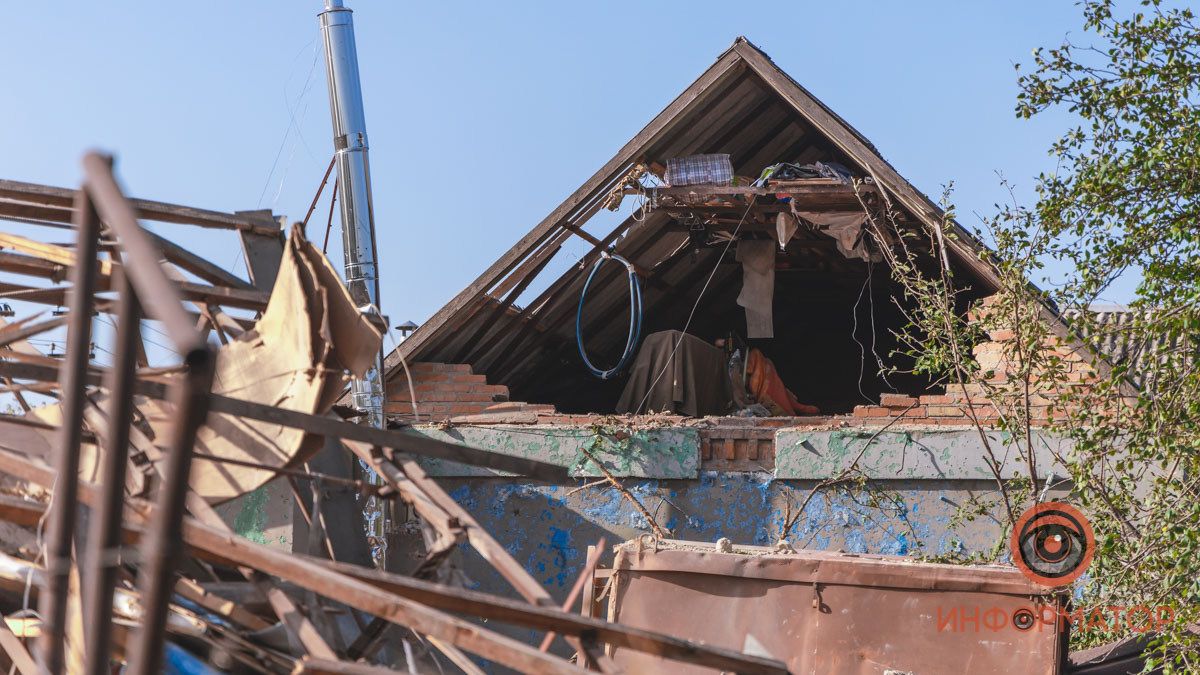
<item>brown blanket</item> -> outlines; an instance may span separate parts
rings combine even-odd
[[[724,351],[694,336],[673,330],[655,333],[645,338],[630,372],[629,379],[616,407],[617,413],[638,413],[665,411],[696,417],[728,414],[732,404],[732,393]]]

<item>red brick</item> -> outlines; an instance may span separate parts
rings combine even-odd
[[[484,406],[468,404],[462,403],[464,404],[456,404],[449,406],[448,412],[455,414],[466,414],[475,413],[481,411]]]
[[[486,403],[490,404],[494,402],[492,395],[488,394],[472,392],[467,392],[463,393],[458,393],[454,395],[454,400],[458,402],[465,402]]]
[[[906,408],[918,402],[914,397],[905,394],[889,393],[882,393],[880,399],[880,405],[885,407],[894,408]]]
[[[930,406],[928,409],[928,415],[932,417],[961,417],[965,416],[965,412],[961,407],[955,406]]]
[[[421,372],[428,373],[432,372],[443,373],[471,373],[471,366],[468,364],[451,364],[432,362],[417,362],[409,365],[414,372]]]
[[[858,417],[886,417],[890,416],[891,411],[887,408],[879,406],[856,406],[853,412],[853,416]]]
[[[486,383],[487,381],[486,376],[467,373],[454,373],[448,379],[448,381],[458,383]]]

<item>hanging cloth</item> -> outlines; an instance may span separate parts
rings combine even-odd
[[[747,338],[773,338],[773,296],[775,284],[775,242],[769,239],[764,240],[742,240],[738,242],[736,258],[743,266],[743,288],[737,299],[737,304],[746,309]]]

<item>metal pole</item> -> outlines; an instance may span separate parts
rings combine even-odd
[[[171,432],[171,441],[162,474],[154,520],[149,526],[140,550],[142,567],[137,586],[142,595],[143,611],[142,624],[135,638],[127,672],[131,675],[151,675],[161,672],[168,606],[175,580],[174,576],[184,553],[182,529],[196,434],[207,418],[216,357],[214,350],[201,346],[185,355],[184,364],[187,369],[181,381],[173,385],[172,408],[177,418]]]
[[[138,585],[143,607],[142,624],[133,639],[127,671],[131,675],[149,675],[160,672],[169,601],[176,571],[183,556],[182,526],[195,438],[207,416],[217,354],[197,330],[184,309],[177,285],[167,278],[159,262],[161,254],[138,222],[136,213],[122,192],[112,172],[111,158],[91,152],[84,159],[86,179],[84,190],[116,237],[123,261],[122,270],[144,311],[152,318],[161,322],[176,349],[183,357],[184,373],[172,383],[170,395],[175,421],[171,431],[158,492],[155,518],[148,526],[140,548],[141,566]]]
[[[43,668],[52,674],[64,671],[64,640],[73,539],[76,521],[80,445],[83,431],[82,414],[85,403],[86,374],[89,358],[100,223],[99,216],[85,190],[80,189],[75,200],[77,233],[76,256],[70,273],[71,287],[67,344],[60,380],[62,421],[54,464],[56,475],[48,523],[46,551],[46,585],[38,602],[43,623],[40,653]]]
[[[105,380],[108,399],[105,407],[107,426],[105,437],[101,486],[103,491],[101,501],[92,520],[88,546],[89,581],[87,602],[84,607],[88,632],[87,674],[92,675],[106,675],[111,672],[110,657],[112,646],[112,603],[118,562],[117,555],[121,541],[126,475],[131,423],[133,415],[134,382],[141,331],[140,327],[141,311],[137,296],[128,278],[122,273],[116,338],[115,361]]]
[[[318,15],[324,44],[338,181],[343,240],[345,280],[351,298],[362,311],[379,312],[380,303],[366,128],[351,10],[343,6],[342,0],[325,0],[325,9]],[[367,415],[367,423],[378,428],[384,428],[383,356],[381,351],[374,367],[351,385],[353,406]],[[386,510],[380,500],[372,498],[364,512],[377,547],[380,566],[386,564],[387,519]],[[377,483],[379,478],[370,473],[370,479]]]

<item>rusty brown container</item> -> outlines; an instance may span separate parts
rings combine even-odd
[[[1029,581],[1012,566],[967,566],[924,563],[901,557],[801,551],[785,553],[762,547],[738,546],[726,553],[711,544],[640,541],[619,546],[614,562],[608,609],[610,620],[781,660],[796,674],[928,675],[957,673],[986,674],[1056,674],[1063,671],[1066,643],[1059,608],[1064,599]],[[718,671],[667,661],[628,649],[615,649],[614,658],[631,673],[713,673]]]

